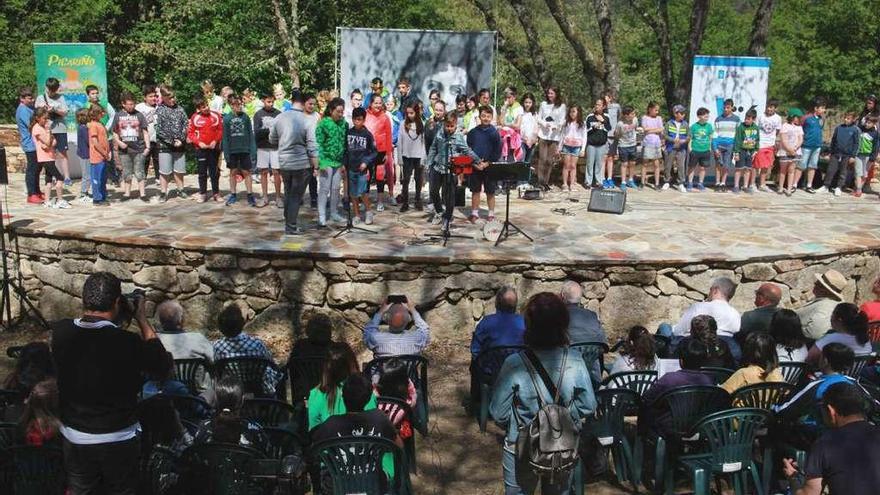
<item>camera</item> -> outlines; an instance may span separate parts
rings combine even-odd
[[[136,289],[131,292],[121,296],[120,301],[119,310],[116,322],[120,327],[125,328],[130,324],[135,315],[141,300],[146,297],[146,291],[142,289]]]
[[[403,304],[407,304],[408,300],[406,296],[404,295],[389,295],[387,299],[389,304],[394,304],[398,303]]]

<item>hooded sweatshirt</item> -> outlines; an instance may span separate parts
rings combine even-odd
[[[352,127],[347,130],[346,139],[346,149],[344,155],[344,163],[350,172],[363,173],[367,171],[359,171],[360,164],[370,164],[375,160],[377,153],[375,142],[372,133],[365,127]]]
[[[319,122],[316,128],[316,140],[318,148],[319,164],[319,169],[336,168],[342,165],[345,153],[348,125],[346,121],[342,119],[335,121],[329,116],[325,116]]]
[[[467,135],[467,143],[471,150],[482,160],[489,162],[497,162],[501,156],[501,140],[499,132],[492,124],[484,126],[480,125],[472,129]]]
[[[223,137],[223,116],[219,113],[214,111],[210,111],[206,114],[197,111],[190,117],[187,135],[190,142],[198,149],[200,149],[199,143],[209,145],[213,143],[219,144]]]
[[[162,104],[156,109],[156,135],[160,152],[183,152],[185,149],[185,143],[187,139],[187,134],[188,118],[184,109],[180,105],[170,106]],[[181,145],[177,148],[172,144],[176,140],[180,141]]]
[[[857,156],[859,150],[860,134],[859,128],[854,124],[846,125],[841,123],[834,131],[831,143],[831,147],[832,153],[842,155],[853,157]]]
[[[222,147],[226,161],[229,162],[229,156],[232,154],[241,154],[245,153],[249,154],[252,162],[256,162],[256,148],[254,134],[250,117],[245,112],[237,113],[233,111],[223,116],[223,124]]]
[[[365,121],[365,126],[373,136],[375,142],[376,148],[379,153],[388,153],[393,150],[392,139],[392,130],[391,121],[384,108],[375,113],[372,109],[368,109]]]
[[[600,147],[606,144],[608,140],[608,135],[611,130],[611,124],[608,115],[603,115],[604,119],[601,123],[595,114],[591,113],[585,120],[585,125],[587,129],[587,144],[596,147]]]
[[[257,149],[265,149],[276,150],[277,146],[269,142],[269,133],[277,117],[281,115],[281,111],[273,107],[269,110],[261,108],[255,112],[253,119],[253,125]]]

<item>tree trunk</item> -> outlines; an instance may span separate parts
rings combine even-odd
[[[672,50],[669,29],[668,5],[666,0],[657,0],[655,9],[651,9],[647,6],[631,0],[630,3],[633,9],[652,30],[656,39],[659,58],[661,81],[667,108],[670,114],[673,106],[677,103],[676,86],[672,57]]]
[[[707,22],[710,5],[710,0],[694,0],[692,14],[690,20],[690,28],[681,63],[681,75],[675,93],[676,100],[680,102],[688,101],[692,87],[693,61],[695,56],[700,49]]]
[[[546,89],[550,84],[550,78],[543,50],[540,45],[538,33],[532,21],[532,17],[534,13],[529,11],[525,4],[524,0],[510,0],[510,3],[525,33],[530,56],[533,64],[534,71],[542,89]]]
[[[505,58],[523,77],[528,85],[533,86],[541,86],[541,81],[537,71],[533,62],[527,58],[522,56],[519,51],[512,46],[499,28],[497,20],[492,10],[491,6],[487,0],[470,0],[473,4],[481,13],[488,29],[497,33],[499,54]]]
[[[620,84],[620,70],[619,61],[616,52],[614,41],[611,13],[608,0],[593,0],[594,9],[596,13],[603,50],[603,56],[605,72],[604,83],[606,89],[610,90],[614,93],[615,99],[619,98]]]
[[[766,45],[769,39],[770,27],[775,1],[776,0],[761,0],[754,17],[753,25],[750,37],[750,43],[748,49],[748,53],[753,56],[764,56],[766,52]]]
[[[290,0],[291,4],[290,29],[281,8],[280,0],[271,0],[275,22],[282,45],[283,53],[287,63],[289,76],[293,88],[301,88],[298,59],[300,54],[299,37],[299,29],[298,0]],[[293,31],[293,36],[291,36],[291,28]]]
[[[589,50],[578,32],[565,12],[562,0],[545,0],[550,12],[572,49],[580,63],[584,77],[588,84],[594,97],[599,98],[604,90],[605,68]]]

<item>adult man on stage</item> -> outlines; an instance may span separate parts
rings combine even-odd
[[[316,176],[318,167],[317,148],[314,128],[303,112],[304,98],[302,92],[296,91],[293,95],[293,111],[282,113],[276,120],[270,131],[269,138],[270,143],[278,145],[279,166],[286,194],[284,211],[285,225],[285,235],[301,235],[303,231],[297,224],[297,218],[305,189],[311,177]]]

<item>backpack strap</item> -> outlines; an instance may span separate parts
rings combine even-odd
[[[553,403],[558,403],[561,395],[560,391],[567,361],[568,348],[564,352],[557,384],[554,384],[545,368],[531,349],[524,350],[524,361],[535,386],[539,401],[542,402],[541,395],[534,378],[534,373],[537,372],[548,391],[553,398]]]

